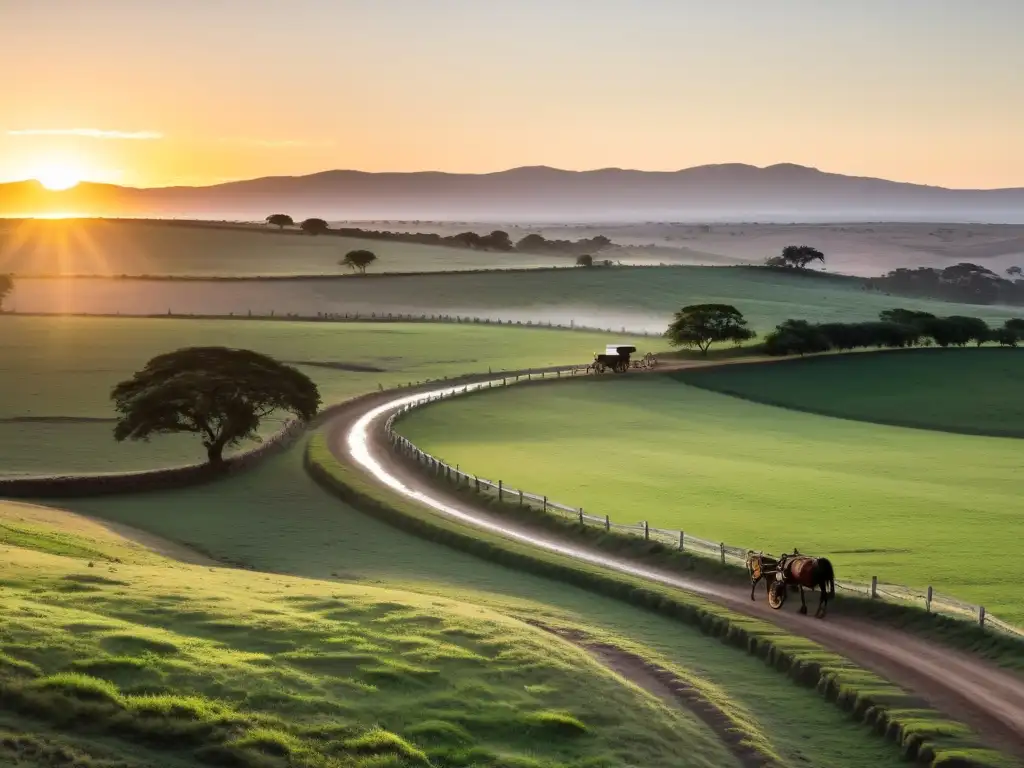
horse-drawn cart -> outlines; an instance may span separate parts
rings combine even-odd
[[[774,609],[780,609],[785,602],[790,587],[798,587],[801,597],[801,613],[807,612],[803,588],[820,589],[821,597],[816,616],[824,617],[828,600],[835,596],[834,570],[828,558],[811,557],[800,554],[797,549],[791,554],[784,554],[778,559],[761,552],[748,551],[746,563],[751,582],[751,599],[754,599],[754,589],[760,580],[765,579],[768,603]]]
[[[654,368],[657,360],[652,353],[648,353],[642,358],[635,360],[631,360],[631,356],[637,352],[636,347],[631,345],[608,345],[604,353],[595,354],[593,363],[589,366],[595,373],[599,374],[609,371],[619,373],[632,369]]]

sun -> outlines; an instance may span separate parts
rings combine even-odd
[[[59,191],[73,188],[81,182],[80,174],[75,168],[63,165],[48,165],[34,172],[35,177],[42,186],[51,191]]]

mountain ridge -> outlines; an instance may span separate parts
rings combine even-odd
[[[822,218],[889,220],[912,218],[924,220],[968,219],[996,223],[1024,222],[1024,188],[962,189],[835,173],[792,163],[778,163],[762,167],[741,163],[720,163],[667,171],[604,168],[580,171],[537,165],[473,174],[440,171],[386,172],[331,169],[310,174],[266,176],[201,186],[135,187],[87,182],[65,191],[49,191],[33,180],[0,184],[0,215],[65,213],[167,217],[220,215],[259,219],[278,210],[291,210],[294,216],[354,219],[464,219],[482,216],[496,221],[540,217],[552,220],[645,218],[748,219],[752,216],[798,220]]]

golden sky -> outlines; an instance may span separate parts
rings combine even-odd
[[[1024,3],[1020,0],[863,0],[857,4],[808,0],[487,0],[179,0],[167,4],[140,0],[0,0],[0,66],[8,82],[0,106],[0,180],[81,178],[139,186],[200,184],[269,175],[295,175],[336,168],[384,171],[488,172],[526,164],[577,169],[613,167],[670,170],[714,162],[799,163],[830,171],[957,187],[1024,186],[1024,45]]]

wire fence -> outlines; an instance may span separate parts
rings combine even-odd
[[[629,523],[612,521],[609,515],[596,515],[579,507],[563,504],[543,495],[512,487],[499,480],[488,479],[463,471],[459,465],[452,466],[441,459],[421,450],[394,430],[395,423],[411,410],[443,400],[525,382],[594,375],[590,366],[573,366],[507,376],[430,393],[398,410],[386,420],[385,429],[392,444],[398,452],[419,464],[425,471],[455,484],[496,498],[500,501],[529,506],[579,523],[657,542],[682,552],[715,559],[722,563],[744,567],[750,548],[704,539],[681,530],[657,528],[644,521]],[[974,622],[980,625],[1024,640],[1024,629],[1010,624],[986,612],[984,607],[935,592],[931,586],[923,589],[885,582],[873,576],[870,583],[836,581],[837,591],[895,603],[922,607],[927,611]]]
[[[235,311],[231,310],[217,313],[199,312],[177,312],[169,307],[166,312],[146,313],[113,311],[109,312],[18,311],[13,302],[11,308],[4,311],[5,315],[16,315],[28,317],[92,317],[192,319],[272,320],[280,321],[374,323],[392,322],[401,323],[446,323],[563,330],[591,333],[612,333],[632,337],[660,338],[662,333],[621,326],[617,328],[593,326],[579,323],[570,318],[569,323],[537,320],[505,319],[497,317],[422,313],[370,312],[324,312],[309,313],[281,312],[272,309]]]

